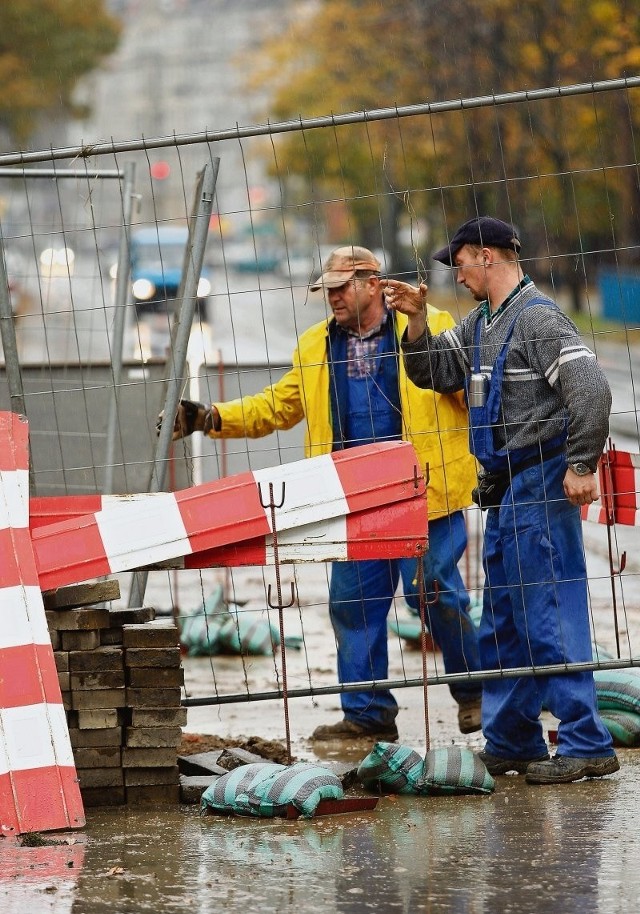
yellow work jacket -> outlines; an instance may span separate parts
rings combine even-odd
[[[277,430],[287,430],[305,419],[305,455],[314,456],[330,452],[334,440],[329,392],[330,372],[327,357],[328,321],[321,321],[303,333],[293,354],[292,367],[280,380],[256,394],[216,405],[221,417],[221,431],[211,433],[212,438],[259,438]],[[471,504],[471,491],[477,482],[476,463],[468,449],[468,416],[462,393],[444,394],[418,388],[407,378],[402,357],[398,367],[403,430],[402,437],[414,445],[422,472],[428,464],[429,480],[427,493],[429,518],[437,519]],[[436,334],[455,325],[451,315],[428,305],[429,328]],[[403,315],[395,313],[396,333],[400,339],[407,322]]]

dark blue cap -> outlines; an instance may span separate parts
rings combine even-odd
[[[447,246],[433,254],[434,259],[448,266],[452,266],[452,261],[459,250],[466,244],[477,245],[484,247],[496,247],[519,252],[521,247],[520,239],[514,226],[501,220],[487,216],[478,216],[466,222],[458,228]]]

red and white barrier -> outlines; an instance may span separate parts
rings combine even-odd
[[[31,537],[42,590],[111,574],[145,567],[240,542],[263,539],[272,534],[269,501],[269,484],[273,487],[273,502],[283,504],[274,510],[279,542],[288,530],[310,527],[356,513],[407,500],[418,501],[426,527],[425,502],[416,496],[417,461],[413,446],[406,442],[388,442],[360,447],[223,479],[173,493],[158,493],[145,498],[135,497],[102,502],[100,510],[57,523],[33,527]]]
[[[6,835],[37,831],[83,827],[85,820],[66,720],[29,531],[28,428],[25,419],[10,413],[0,413],[0,834]]]
[[[418,493],[412,498],[278,533],[278,558],[281,563],[318,562],[399,558],[422,554],[427,546],[426,506],[424,496]],[[193,569],[201,568],[275,564],[273,535],[263,536],[187,555],[162,563],[161,567]],[[31,529],[35,530],[50,523],[57,523],[107,508],[109,504],[157,497],[145,494],[133,496],[92,496],[44,497],[31,499]]]
[[[608,525],[617,524],[635,526],[640,526],[640,454],[619,451],[615,448],[609,448],[603,453],[599,466],[600,499],[590,506],[584,506],[581,510],[583,520]]]

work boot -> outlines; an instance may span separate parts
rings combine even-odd
[[[571,757],[557,754],[547,761],[537,762],[530,765],[526,772],[526,782],[534,784],[549,784],[573,782],[585,778],[601,777],[619,771],[620,765],[616,755],[603,757],[581,758]]]
[[[363,738],[370,738],[393,742],[398,739],[398,731],[394,722],[374,724],[370,727],[349,720],[344,719],[332,725],[318,726],[311,736],[312,740],[322,741],[339,740],[351,740]]]
[[[467,701],[459,702],[458,713],[458,724],[461,733],[466,734],[475,732],[481,730],[482,723],[481,720],[481,697]]]
[[[519,774],[523,774],[527,771],[529,766],[534,763],[544,762],[550,758],[548,753],[532,759],[509,759],[491,754],[485,750],[483,750],[477,753],[477,757],[484,763],[488,771],[492,776],[501,775],[505,775],[509,772],[513,771]]]

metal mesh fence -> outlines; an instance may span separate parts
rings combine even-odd
[[[429,256],[467,216],[491,210],[519,224],[527,241],[522,266],[573,318],[606,371],[613,393],[610,447],[633,457],[640,452],[637,393],[640,310],[637,131],[640,78],[372,111],[215,132],[0,155],[2,243],[7,280],[3,310],[5,368],[1,407],[25,411],[31,425],[32,495],[51,496],[145,492],[179,488],[303,459],[304,421],[262,438],[212,441],[197,435],[171,445],[155,431],[157,413],[180,397],[207,402],[229,401],[267,388],[283,376],[302,332],[331,314],[323,296],[310,294],[309,285],[329,251],[341,244],[365,244],[377,252],[386,274],[412,281],[428,279],[430,302],[460,319],[472,306],[445,269],[433,269]],[[147,598],[160,610],[204,622],[205,641],[221,613],[236,630],[249,620],[267,626],[267,656],[227,657],[212,646],[198,662],[199,678],[184,700],[188,704],[233,703],[283,697],[277,609],[267,594],[274,568],[152,569],[141,579],[122,574],[123,600]],[[595,660],[583,668],[633,666],[640,644],[636,513],[608,523],[584,521]],[[336,682],[333,636],[328,613],[328,566],[319,564],[282,566],[286,602],[291,579],[297,599],[282,611],[289,668],[288,695],[312,698],[363,687]],[[369,687],[398,688],[421,684],[419,656],[406,632],[416,621],[399,592],[389,617],[389,679]],[[460,565],[475,608],[484,582],[480,562],[484,516],[472,507],[465,514],[470,543]],[[541,667],[447,675],[436,649],[430,656],[430,683],[453,683],[490,675],[534,675]],[[567,125],[588,119],[595,142],[579,147]],[[319,151],[330,152],[333,174],[323,176],[317,166]],[[266,194],[254,182],[257,163],[270,177]],[[423,168],[407,152],[418,144],[424,155]],[[638,497],[636,481],[627,493],[633,506]]]

